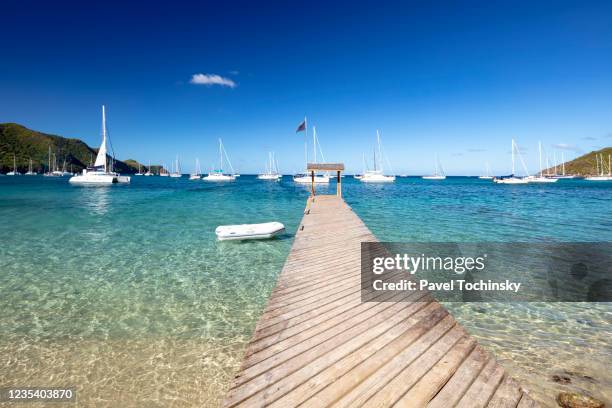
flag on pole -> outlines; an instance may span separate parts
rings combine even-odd
[[[300,123],[297,129],[296,128],[296,133],[298,133],[306,130],[306,119],[304,119],[304,121]]]

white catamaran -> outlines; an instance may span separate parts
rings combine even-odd
[[[227,154],[225,150],[221,139],[219,139],[219,162],[220,167],[217,169],[211,169],[207,176],[203,177],[203,180],[213,182],[219,182],[234,181],[235,179],[234,170]],[[224,156],[231,170],[230,174],[223,174]]]
[[[394,182],[396,178],[395,175],[384,175],[383,157],[379,130],[376,131],[377,139],[377,143],[378,157],[376,153],[376,148],[374,151],[374,170],[364,170],[364,174],[358,179],[362,182],[369,183],[383,183]]]
[[[71,177],[68,182],[75,184],[85,184],[108,185],[119,183],[130,183],[130,176],[121,176],[120,174],[113,171],[112,166],[113,161],[111,159],[111,166],[109,166],[107,158],[107,136],[105,110],[105,106],[102,104],[102,142],[98,151],[94,165],[83,170],[82,173]]]
[[[512,174],[508,176],[496,177],[492,180],[496,183],[501,184],[527,184],[528,180],[524,177],[515,177],[515,150],[518,155],[523,167],[525,174],[528,174],[526,168],[514,139],[512,139],[511,151],[512,161]]]
[[[282,176],[279,174],[277,161],[276,161],[274,152],[269,152],[268,156],[268,161],[266,164],[266,168],[265,173],[258,175],[257,179],[263,180],[280,181]]]
[[[293,178],[294,182],[301,184],[309,184],[313,182],[313,180],[315,184],[328,184],[330,180],[330,177],[327,173],[322,175],[314,173],[314,181],[311,173],[309,175],[307,170],[302,174],[296,174]],[[317,146],[320,153],[323,161],[325,161],[322,150],[318,141],[316,133],[316,129],[313,125],[313,151],[314,163],[317,163]],[[307,135],[306,133],[305,145],[305,156],[306,168],[308,163],[307,148]],[[307,125],[306,127],[306,131],[307,133]],[[303,122],[306,123],[306,120]]]
[[[433,175],[430,175],[422,176],[422,179],[431,180],[442,180],[446,179],[446,176],[443,168],[438,158],[438,156],[436,153],[435,158],[435,167]]]

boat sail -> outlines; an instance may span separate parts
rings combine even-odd
[[[68,182],[75,184],[99,184],[108,185],[118,183],[130,183],[130,176],[122,176],[118,173],[113,171],[111,162],[111,168],[109,168],[107,157],[107,136],[105,106],[102,104],[102,142],[98,151],[93,167],[90,167],[83,169],[82,173],[71,177]]]
[[[268,161],[266,164],[266,168],[265,173],[258,175],[257,178],[263,180],[280,181],[281,177],[278,171],[278,164],[275,158],[274,152],[268,152]]]
[[[189,179],[192,180],[200,180],[201,178],[201,173],[199,160],[200,159],[196,158],[195,165],[195,172],[190,175]]]
[[[434,174],[432,175],[427,175],[422,177],[422,179],[431,180],[442,180],[446,179],[446,175],[444,173],[444,169],[443,169],[441,164],[439,161],[437,154],[436,153],[435,160],[435,165]]]
[[[226,151],[225,150],[221,139],[219,137],[219,161],[220,167],[217,169],[211,169],[207,176],[203,177],[203,180],[212,182],[231,181],[235,180],[234,170],[232,166]],[[231,170],[231,174],[224,174],[223,172],[224,156]]]
[[[374,170],[368,170],[364,169],[364,174],[358,179],[362,182],[371,183],[379,183],[394,182],[396,178],[395,175],[385,175],[383,165],[383,157],[379,130],[376,131],[377,138],[378,160],[378,166],[377,163],[377,159],[376,148],[374,151]],[[365,158],[364,160],[364,167],[365,165]]]
[[[316,184],[328,184],[330,180],[330,177],[327,173],[322,175],[314,174],[314,180],[312,176],[307,170],[301,174],[296,174],[293,178],[294,182],[301,184],[309,184],[314,182]],[[321,155],[322,160],[325,161],[322,150],[318,141],[316,133],[316,129],[313,125],[313,153],[314,163],[318,162],[317,161],[317,147]],[[307,168],[308,163],[307,148],[307,144],[305,143],[305,163]],[[306,118],[303,122],[306,123]],[[307,125],[306,127],[306,133],[307,131]],[[307,134],[306,139],[307,141]]]
[[[524,177],[515,177],[515,149],[519,156],[524,170],[526,174],[528,173],[517,146],[514,139],[512,139],[511,149],[512,163],[512,174],[508,176],[500,177],[496,177],[492,180],[496,183],[501,184],[527,184],[528,180]]]

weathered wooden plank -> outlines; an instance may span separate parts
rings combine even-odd
[[[475,348],[437,395],[428,403],[428,408],[444,408],[451,407],[455,405],[478,376],[489,359],[488,355],[480,346],[476,346]]]
[[[396,402],[395,406],[400,407],[424,407],[439,391],[454,374],[459,366],[474,348],[476,344],[476,340],[466,335],[457,343],[407,392]]]
[[[496,363],[495,359],[491,358],[487,364],[463,396],[456,406],[458,408],[477,408],[487,406],[490,399],[496,390],[502,379],[504,372],[501,366]]]
[[[488,407],[493,408],[516,408],[521,398],[522,394],[519,384],[515,380],[508,376],[505,376],[502,382],[489,402]]]

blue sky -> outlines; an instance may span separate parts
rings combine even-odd
[[[495,2],[451,1],[413,2],[270,2],[194,3],[175,1],[165,5],[131,5],[126,2],[37,2],[4,0],[0,30],[0,122],[17,122],[37,130],[83,139],[94,147],[99,143],[101,103],[107,104],[109,129],[118,158],[169,163],[179,153],[185,171],[190,171],[197,156],[206,168],[216,159],[216,140],[221,136],[235,166],[243,173],[260,172],[270,149],[276,152],[282,172],[295,172],[303,167],[303,137],[294,130],[305,114],[316,128],[327,160],[345,162],[349,170],[361,171],[362,152],[371,153],[377,128],[381,130],[384,148],[396,173],[422,174],[432,171],[436,153],[449,174],[479,174],[488,159],[495,174],[510,172],[510,138],[517,138],[531,172],[537,170],[537,144],[540,139],[550,154],[565,152],[566,159],[612,143],[612,2]],[[217,84],[194,84],[189,81],[197,74],[218,75]]]

